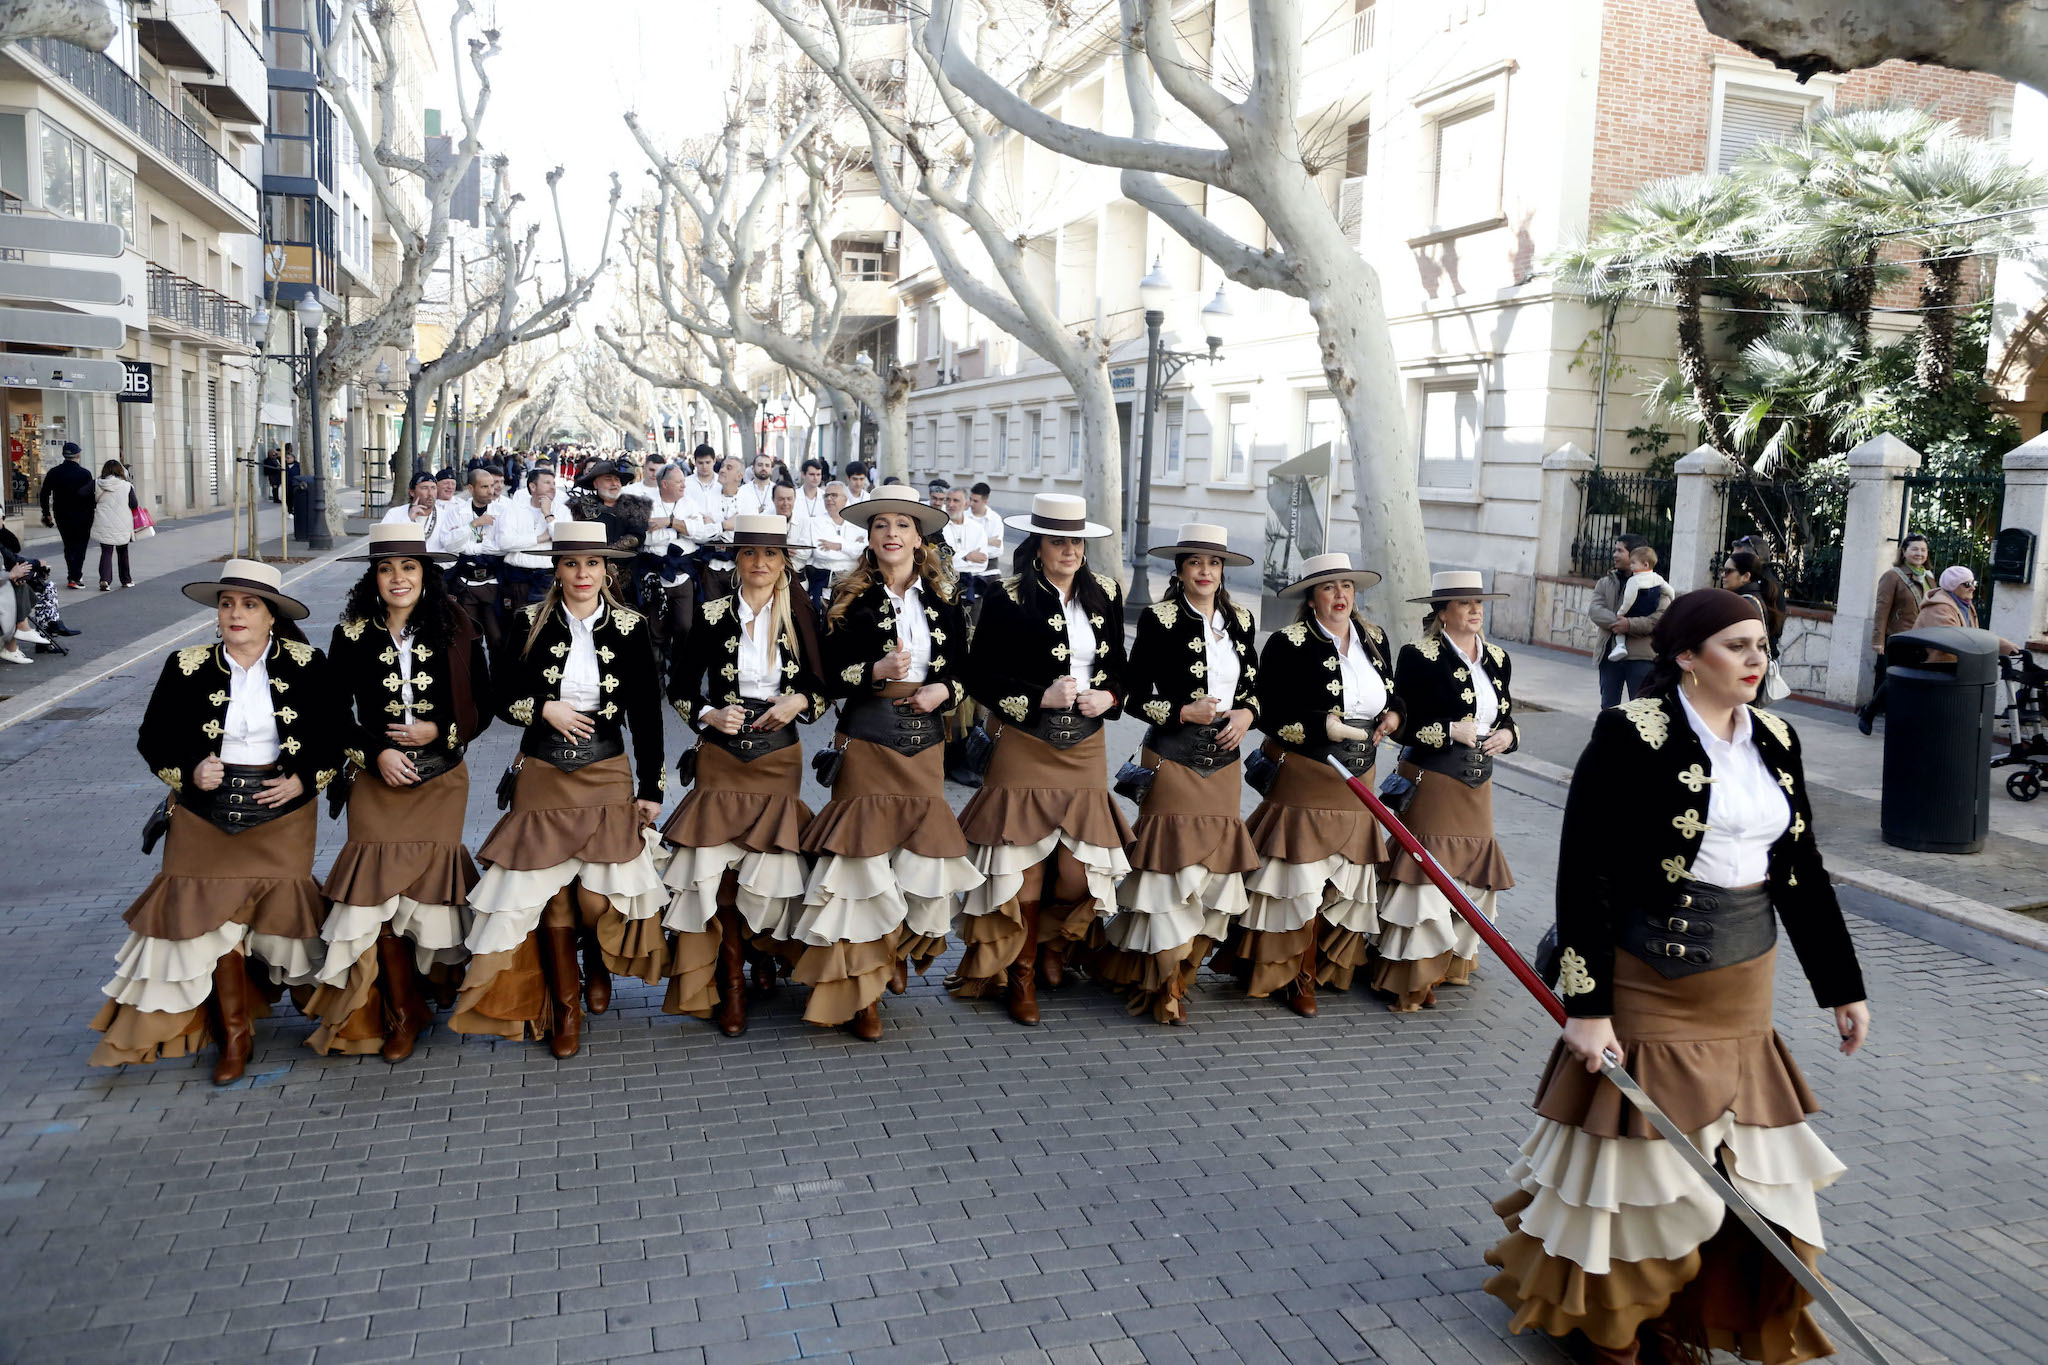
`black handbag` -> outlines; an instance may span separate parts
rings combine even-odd
[[[498,782],[496,790],[496,803],[499,810],[507,810],[512,803],[519,775],[523,765],[523,755],[519,755],[508,766]]]
[[[985,774],[993,756],[995,741],[978,722],[963,738],[961,752],[966,768],[978,776]]]
[[[168,830],[173,797],[167,793],[159,802],[146,820],[142,833],[142,852],[146,855],[151,854],[155,846]]]
[[[820,785],[829,790],[835,785],[844,763],[845,749],[829,745],[812,756],[812,765],[816,778]]]
[[[1113,782],[1113,791],[1142,807],[1157,775],[1157,769],[1143,766],[1133,759],[1121,764]]]
[[[1260,748],[1254,751],[1243,760],[1245,781],[1262,797],[1268,797],[1280,771],[1280,764]]]
[[[330,819],[340,819],[344,813],[357,770],[352,762],[344,762],[342,769],[330,782],[326,790],[327,807]]]
[[[1561,948],[1557,927],[1554,921],[1547,929],[1539,941],[1532,955],[1532,965],[1538,974],[1549,987],[1555,988],[1561,975]]]
[[[684,751],[677,761],[676,769],[680,787],[686,788],[694,784],[697,776],[700,745],[694,745]]]
[[[1397,816],[1405,816],[1413,802],[1418,790],[1416,781],[1397,772],[1389,774],[1380,786],[1378,794],[1382,802]]]

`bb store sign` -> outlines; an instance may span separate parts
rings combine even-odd
[[[118,402],[153,404],[153,364],[123,359],[122,363],[124,370],[123,386],[118,396]]]

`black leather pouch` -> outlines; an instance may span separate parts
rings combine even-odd
[[[699,746],[694,745],[684,751],[677,761],[676,769],[680,787],[687,788],[695,783],[697,776],[699,753]]]
[[[968,769],[977,775],[985,774],[992,758],[995,742],[980,724],[976,724],[966,735],[962,741],[962,755]]]
[[[1418,789],[1416,781],[1396,772],[1390,774],[1381,784],[1378,794],[1382,802],[1397,816],[1404,816],[1411,806]]]
[[[845,751],[838,747],[826,747],[813,755],[812,762],[814,773],[820,785],[829,790],[835,785],[844,763]]]
[[[340,819],[345,811],[357,770],[352,763],[345,762],[340,772],[329,783],[325,792],[329,818]]]
[[[172,797],[167,794],[156,806],[146,821],[142,833],[142,852],[148,856],[169,828]]]
[[[1141,808],[1157,775],[1157,769],[1143,766],[1134,760],[1124,762],[1117,772],[1113,784],[1114,793],[1125,797]]]
[[[1254,751],[1243,760],[1245,780],[1261,797],[1268,797],[1279,773],[1280,764],[1261,749]]]
[[[509,765],[499,780],[496,790],[496,803],[499,810],[507,810],[512,803],[520,771],[523,764],[523,754]]]

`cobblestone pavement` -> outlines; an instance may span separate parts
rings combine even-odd
[[[248,1077],[222,1091],[208,1084],[209,1058],[113,1073],[84,1066],[123,908],[152,875],[135,835],[159,789],[133,754],[133,729],[154,665],[80,693],[73,708],[0,732],[0,881],[6,889],[0,1007],[0,1359],[15,1361],[575,1362],[930,1361],[1372,1361],[1502,1365],[1559,1358],[1545,1342],[1504,1336],[1505,1311],[1479,1290],[1497,1195],[1552,1028],[1498,966],[1423,1016],[1391,1017],[1363,992],[1327,997],[1312,1021],[1203,977],[1187,1029],[1135,1020],[1086,984],[1044,998],[1044,1026],[1020,1030],[995,1007],[951,1002],[933,974],[884,1006],[889,1034],[876,1046],[803,1025],[794,991],[761,1005],[742,1040],[660,1014],[656,992],[624,980],[575,1061],[434,1029],[409,1064],[311,1055],[290,1009],[262,1024]],[[2039,1362],[2048,1332],[2048,1081],[2048,961],[1856,893],[1852,926],[1872,984],[1878,1032],[1864,1056],[1843,1060],[1792,971],[1780,977],[1782,1027],[1829,1109],[1816,1126],[1852,1169],[1823,1199],[1831,1245],[1825,1266],[1903,1361]],[[1521,883],[1503,902],[1510,937],[1530,944],[1550,908],[1558,811],[1544,800],[1501,792],[1499,830]],[[473,841],[491,824],[488,792],[512,740],[499,726],[474,747]],[[324,640],[346,566],[319,574],[313,638]],[[326,824],[321,870],[342,839]]]

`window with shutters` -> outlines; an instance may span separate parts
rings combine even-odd
[[[1777,93],[1724,86],[1717,124],[1718,140],[1711,159],[1714,171],[1728,173],[1741,156],[1757,143],[1765,141],[1783,141],[1796,136],[1809,111],[1815,107],[1819,101]]]
[[[1417,411],[1418,479],[1423,486],[1433,488],[1474,489],[1480,442],[1480,392],[1476,376],[1431,380],[1422,385]]]
[[[1501,168],[1500,136],[1492,101],[1444,116],[1435,122],[1435,147],[1431,226],[1440,230],[1492,219],[1498,215]]]

